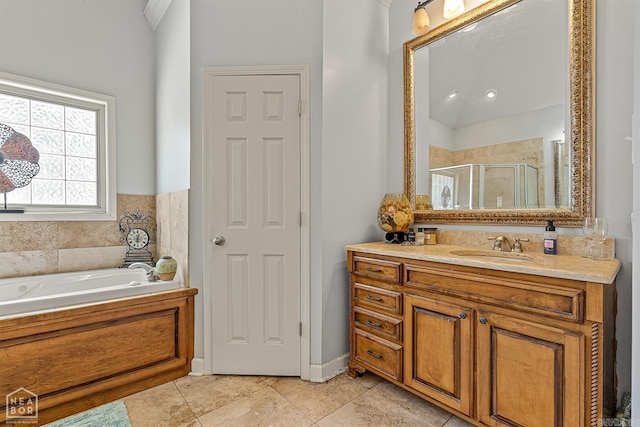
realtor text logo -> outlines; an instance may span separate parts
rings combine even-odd
[[[38,396],[25,388],[22,387],[12,392],[6,396],[6,415],[7,423],[37,423],[38,413]]]

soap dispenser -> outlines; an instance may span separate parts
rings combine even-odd
[[[552,220],[548,220],[544,235],[544,253],[546,254],[555,255],[557,252],[557,235],[554,224]]]

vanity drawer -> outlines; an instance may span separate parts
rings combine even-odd
[[[355,305],[367,307],[377,310],[383,310],[400,315],[402,312],[402,294],[398,292],[388,290],[371,286],[358,283],[355,283],[353,293],[354,301]]]
[[[402,320],[397,319],[359,307],[354,307],[354,319],[355,327],[363,329],[368,331],[383,338],[391,339],[399,341],[402,341]]]
[[[385,340],[367,332],[355,328],[354,333],[354,345],[355,359],[360,362],[367,365],[382,374],[398,381],[402,381],[402,346]]]
[[[511,279],[482,277],[463,273],[447,272],[426,267],[411,265],[405,265],[405,286],[427,290],[441,294],[459,297],[478,302],[487,303],[547,317],[579,323],[583,322],[585,294],[583,290],[541,284]]]
[[[401,263],[363,257],[355,256],[353,258],[353,274],[400,283],[401,279]]]

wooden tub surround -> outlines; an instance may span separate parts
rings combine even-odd
[[[38,426],[100,405],[189,374],[193,355],[194,299],[197,289],[183,288],[153,294],[120,299],[112,301],[0,320],[0,425],[8,424],[7,419],[5,396],[22,387],[38,396]]]
[[[615,406],[615,277],[620,267],[619,260],[596,261],[567,256],[535,256],[525,269],[528,273],[518,272],[518,262],[510,261],[503,269],[500,261],[459,260],[445,254],[454,247],[425,248],[372,243],[347,246],[347,263],[350,274],[350,347],[349,374],[354,377],[368,370],[478,426],[574,427],[602,425],[602,420]],[[565,264],[577,264],[575,278],[570,278]]]

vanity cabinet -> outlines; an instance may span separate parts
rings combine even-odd
[[[451,408],[455,409],[468,416],[472,416],[473,354],[473,310],[460,304],[443,303],[434,296],[426,297],[405,294],[406,305],[405,324],[407,337],[413,337],[407,341],[405,359],[406,385]]]
[[[597,282],[523,273],[490,268],[429,261],[426,256],[412,257],[409,249],[394,252],[358,251],[357,244],[355,249],[347,250],[350,275],[351,312],[350,323],[351,353],[349,363],[350,376],[356,376],[368,370],[477,425],[498,426],[595,426],[604,418],[607,408],[615,409],[614,334],[615,304],[615,285]]]

